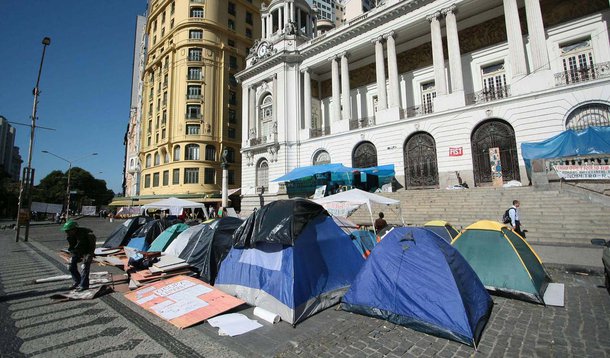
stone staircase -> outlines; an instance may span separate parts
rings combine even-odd
[[[477,188],[461,190],[411,190],[380,194],[400,201],[405,224],[419,226],[431,220],[446,220],[460,230],[479,220],[489,220],[500,221],[505,210],[510,207],[515,199],[521,201],[520,214],[524,229],[528,230],[527,235],[528,241],[533,243],[574,244],[590,245],[590,238],[610,238],[610,208],[581,198],[573,193],[557,190],[536,190],[531,187],[517,187],[513,188]],[[383,211],[389,224],[401,224],[399,210],[389,207],[373,206],[373,218],[376,218],[379,211]],[[362,207],[349,218],[357,224],[372,225],[367,207]],[[242,215],[246,215],[259,205],[259,196],[242,198]],[[265,203],[276,200],[276,196],[265,196]]]

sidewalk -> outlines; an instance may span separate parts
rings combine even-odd
[[[386,321],[340,311],[332,307],[304,321],[295,328],[283,321],[275,325],[259,321],[263,327],[238,337],[219,337],[216,329],[205,323],[181,330],[137,307],[117,292],[95,300],[50,304],[47,296],[64,289],[66,282],[32,285],[31,279],[66,274],[65,264],[57,259],[57,249],[65,246],[64,236],[57,225],[32,228],[29,243],[15,243],[13,230],[0,230],[0,329],[3,333],[0,338],[0,356],[97,356],[112,357],[123,356],[194,357],[201,356],[224,357],[376,357],[433,356],[449,357],[548,356],[585,356],[606,357],[610,356],[610,341],[605,339],[610,322],[610,297],[604,288],[602,276],[595,273],[577,274],[551,265],[550,272],[554,280],[566,284],[566,308],[550,307],[494,296],[494,308],[477,351],[471,347],[392,324]],[[110,223],[98,218],[82,219],[81,225],[93,228],[100,242],[121,222]],[[562,265],[572,265],[575,259],[554,254],[555,248],[540,248],[550,250],[550,258]],[[238,311],[255,320],[251,307]],[[582,250],[572,250],[576,258]]]

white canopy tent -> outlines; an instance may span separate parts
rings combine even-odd
[[[356,209],[362,205],[366,205],[368,209],[373,227],[374,223],[371,204],[388,205],[398,205],[400,217],[404,226],[404,219],[402,216],[402,210],[400,206],[400,201],[388,198],[375,194],[363,191],[359,189],[352,189],[347,191],[346,191],[318,199],[313,200],[317,203],[321,205],[333,215],[342,216],[346,217],[352,214]]]
[[[191,201],[174,197],[170,197],[159,201],[147,204],[142,206],[142,210],[146,210],[150,208],[162,210],[169,210],[171,215],[178,215],[182,214],[183,209],[189,208],[190,209],[201,208],[205,215],[208,219],[208,215],[205,209],[205,204]]]

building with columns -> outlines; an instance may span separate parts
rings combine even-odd
[[[282,185],[272,181],[297,167],[333,162],[355,167],[395,164],[400,190],[443,188],[455,178],[456,172],[471,186],[492,185],[489,148],[499,148],[503,181],[516,180],[528,185],[521,149],[521,143],[541,141],[570,128],[581,128],[590,125],[609,125],[610,101],[610,50],[608,34],[609,4],[604,0],[577,2],[566,0],[430,0],[386,1],[374,9],[336,29],[320,34],[316,30],[316,15],[305,0],[275,0],[262,10],[263,24],[262,36],[248,56],[246,68],[236,75],[243,87],[242,195],[283,193]]]
[[[139,185],[139,204],[171,196],[202,201],[219,202],[222,181],[221,154],[226,149],[229,163],[228,184],[231,189],[240,187],[241,169],[240,165],[241,121],[241,89],[235,78],[235,74],[244,69],[246,56],[255,39],[260,37],[260,0],[149,0],[146,25],[147,51],[143,72],[141,130],[139,149],[140,176]]]

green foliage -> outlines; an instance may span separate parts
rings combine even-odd
[[[70,172],[71,209],[78,208],[83,205],[96,205],[94,206],[106,205],[111,201],[114,195],[113,191],[108,189],[104,180],[94,178],[88,171],[78,167],[73,167]],[[35,189],[33,195],[33,200],[58,204],[64,204],[66,197],[66,190],[67,186],[68,172],[62,172],[57,170],[48,174]]]
[[[0,217],[11,218],[15,218],[17,210],[18,203],[19,187],[19,183],[12,181],[10,177],[3,171],[5,170],[0,170]]]

